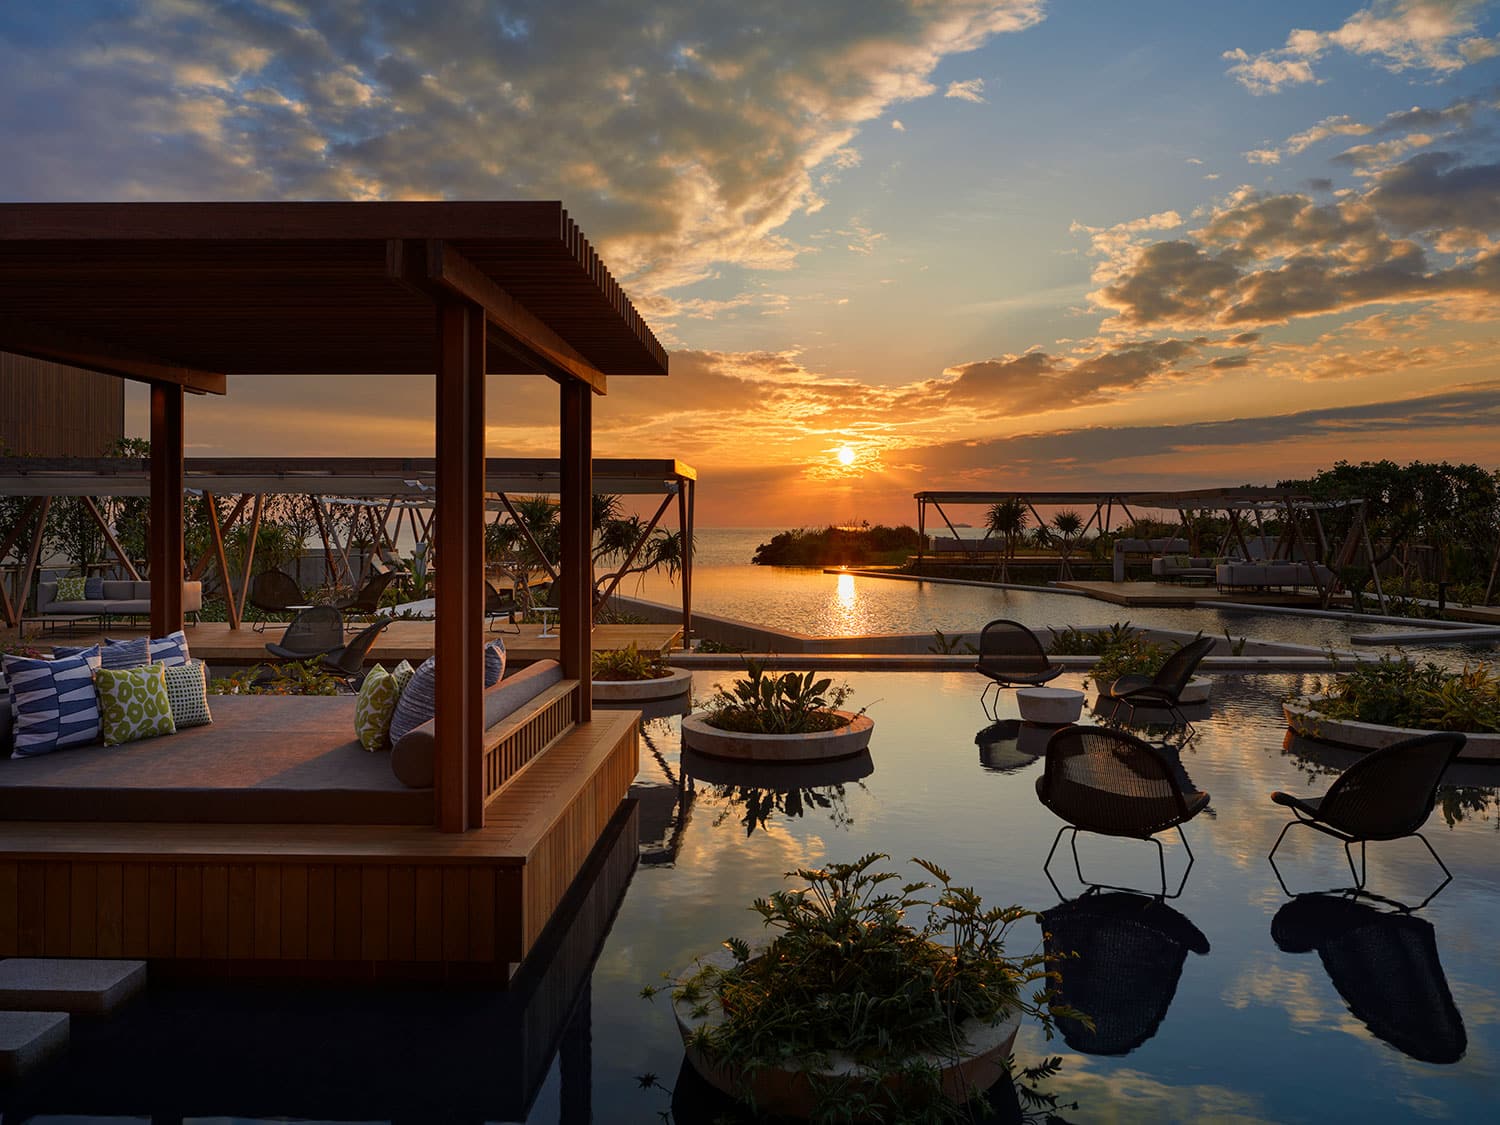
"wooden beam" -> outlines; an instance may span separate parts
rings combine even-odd
[[[183,522],[184,466],[183,386],[158,382],[152,384],[150,396],[150,494],[148,563],[151,598],[151,631],[154,636],[164,636],[183,627],[184,527]]]
[[[243,620],[262,514],[264,495],[256,494],[253,499],[250,520],[242,565],[242,574],[237,609],[239,617]]]
[[[107,543],[133,581],[142,581],[140,575],[105,520],[95,501],[92,497],[80,497],[105,538]]]
[[[558,571],[546,557],[528,525],[524,522],[505,493],[501,492],[497,494],[504,508],[519,529],[543,567],[548,574],[551,581],[556,582],[558,578]]]
[[[187,576],[187,581],[196,581],[200,580],[213,558],[214,550],[212,544],[200,554],[198,559],[188,571]],[[222,525],[222,529],[224,533],[230,532],[238,520],[246,504],[250,498],[250,494],[241,494],[229,515]]]
[[[691,648],[693,554],[694,550],[695,509],[696,479],[680,481],[679,494],[679,529],[683,539],[682,586],[682,643],[685,650]],[[685,489],[687,493],[685,516],[680,493]]]
[[[440,564],[435,599],[436,711],[434,782],[437,827],[442,831],[459,832],[484,826],[484,794],[483,779],[484,503],[486,317],[476,304],[455,301],[438,305],[438,354],[436,369],[437,523],[436,553]]]
[[[224,373],[206,371],[175,361],[142,355],[132,349],[93,339],[71,330],[66,332],[6,317],[0,317],[0,349],[29,357],[62,363],[135,381],[171,385],[197,393],[223,395],[228,387]]]
[[[592,397],[586,384],[573,379],[560,383],[560,486],[561,530],[559,647],[563,677],[580,681],[574,713],[581,724],[592,720],[591,646],[592,616],[592,532],[591,419]]]
[[[25,606],[30,594],[31,584],[37,568],[44,539],[45,525],[51,502],[51,497],[42,497],[37,512],[34,537],[27,554],[26,562],[20,576],[20,582],[17,594],[17,607],[20,615],[24,615]]]
[[[241,624],[240,608],[237,603],[231,581],[215,497],[211,492],[204,492],[202,498],[205,511],[210,526],[211,544],[217,563],[223,588],[229,627],[233,629],[239,629]]]
[[[39,496],[30,500],[10,531],[0,543],[0,563],[6,558],[17,543],[43,503],[45,497]],[[3,577],[0,577],[0,609],[7,627],[16,627],[19,623],[19,618],[9,593],[5,589]],[[24,590],[20,596],[21,605],[24,610],[25,596]]]
[[[620,583],[633,562],[647,542],[651,534],[671,503],[673,497],[667,494],[664,498],[642,534],[634,544],[616,573],[612,576],[612,580],[599,599],[601,603],[608,600]]]
[[[388,244],[388,267],[394,275],[431,293],[460,298],[482,307],[489,324],[499,332],[490,341],[536,370],[561,380],[576,379],[588,384],[598,395],[607,393],[606,375],[451,245],[436,239],[419,243],[394,241]],[[418,267],[418,246],[423,262]]]

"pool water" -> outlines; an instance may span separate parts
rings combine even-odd
[[[782,886],[784,871],[883,852],[915,876],[909,857],[932,859],[991,902],[1050,911],[1061,903],[1042,866],[1060,822],[1036,800],[1040,740],[1010,727],[994,730],[978,704],[983,680],[969,673],[858,673],[848,679],[876,724],[868,755],[844,765],[750,773],[683,755],[677,718],[646,722],[639,778],[640,862],[621,897],[589,905],[596,935],[536,960],[542,976],[575,973],[580,986],[492,990],[230,986],[154,986],[143,1014],[103,1032],[81,1027],[70,1063],[6,1108],[6,1121],[177,1118],[583,1122],[713,1121],[717,1111],[690,1109],[692,1082],[666,997],[645,1001],[639,992],[733,935],[759,935],[749,902]],[[1289,674],[1215,678],[1214,697],[1178,760],[1194,786],[1212,794],[1209,808],[1184,827],[1196,858],[1179,899],[1088,898],[1054,916],[1056,934],[1091,955],[1073,963],[1078,1006],[1093,1009],[1102,1034],[1046,1041],[1026,1025],[1015,1048],[1023,1064],[1059,1054],[1063,1070],[1047,1087],[1076,1108],[1062,1114],[1073,1122],[1416,1120],[1489,1116],[1500,1071],[1500,963],[1494,945],[1500,917],[1500,768],[1456,767],[1425,833],[1456,876],[1423,910],[1406,918],[1334,899],[1289,899],[1265,858],[1288,815],[1268,799],[1272,790],[1319,794],[1353,755],[1289,740],[1278,704],[1308,680]],[[1370,886],[1389,898],[1416,905],[1442,878],[1418,840],[1370,845]],[[1330,838],[1300,828],[1289,835],[1277,863],[1295,893],[1348,886],[1342,849]],[[1100,883],[1155,888],[1157,851],[1147,843],[1084,836],[1079,848],[1085,874]],[[1105,955],[1122,942],[1122,916],[1153,937],[1118,962]],[[1083,892],[1064,846],[1050,869],[1067,899]],[[1011,935],[1013,953],[1041,948],[1042,928],[1028,918]],[[1164,836],[1169,881],[1180,878],[1187,856],[1173,833]],[[697,672],[693,692],[700,698],[729,673]],[[1015,717],[1013,694],[1005,695],[1002,717]],[[1081,687],[1081,676],[1067,675],[1056,686]],[[572,1007],[566,1033],[554,1029]]]

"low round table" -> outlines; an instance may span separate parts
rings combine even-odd
[[[1076,722],[1080,717],[1085,697],[1083,692],[1071,689],[1042,687],[1017,688],[1016,695],[1020,716],[1024,721],[1038,725],[1061,726]]]

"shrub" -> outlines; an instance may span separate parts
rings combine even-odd
[[[1319,712],[1329,718],[1424,730],[1444,730],[1477,733],[1500,733],[1500,680],[1487,664],[1454,672],[1430,662],[1418,664],[1406,656],[1358,665],[1316,690],[1325,697],[1316,705]]]
[[[321,668],[317,659],[299,662],[290,662],[274,665],[257,665],[226,677],[215,677],[208,686],[209,694],[224,695],[255,694],[266,695],[336,695],[346,689],[344,683]]]
[[[738,679],[727,688],[721,686],[705,705],[709,724],[717,728],[742,733],[773,734],[799,734],[832,730],[848,725],[848,720],[837,713],[853,690],[845,683],[834,688],[831,678],[815,679],[813,673],[766,674],[764,662],[748,661],[747,676]]]
[[[639,681],[663,678],[671,674],[658,654],[642,654],[633,642],[627,648],[594,652],[592,656],[592,674],[594,679],[612,681]]]

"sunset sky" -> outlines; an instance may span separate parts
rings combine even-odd
[[[1154,487],[1265,483],[1349,458],[1500,459],[1500,0],[1205,3],[1201,0],[891,0],[516,2],[64,0],[0,5],[0,199],[562,199],[672,353],[670,379],[615,379],[595,410],[598,455],[676,456],[699,468],[701,524],[792,526],[855,518],[911,522],[917,488]],[[431,378],[236,378],[226,399],[189,402],[190,455],[432,453]],[[556,453],[554,388],[543,379],[491,378],[489,447],[496,456]],[[132,391],[129,425],[140,430],[143,398]]]

